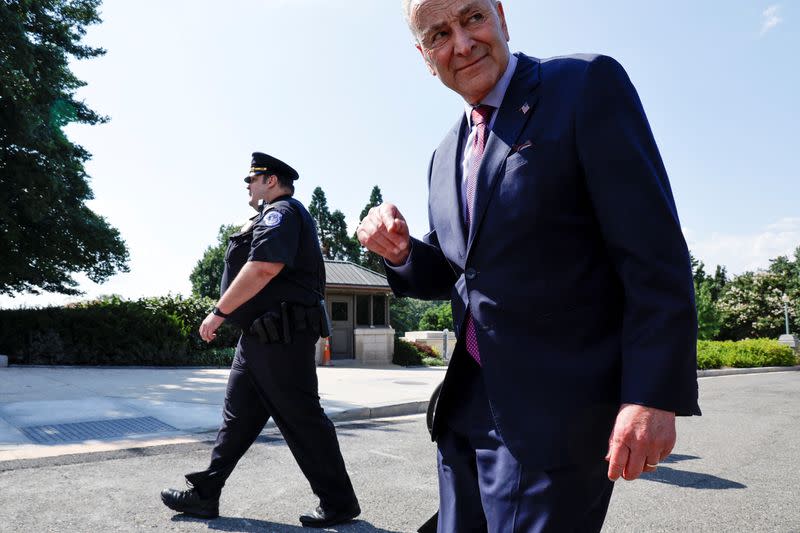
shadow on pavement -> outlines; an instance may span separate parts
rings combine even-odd
[[[423,423],[417,420],[401,419],[382,419],[377,421],[368,420],[349,422],[344,422],[336,425],[336,431],[338,436],[350,435],[359,430],[370,430],[388,433],[402,431],[397,427],[410,424],[418,424]]]
[[[746,485],[712,475],[678,470],[672,468],[660,466],[655,472],[642,474],[641,479],[660,483],[688,488],[720,490],[733,489],[745,489]]]
[[[661,464],[668,463],[674,463],[682,461],[689,460],[700,459],[700,457],[691,455],[672,454],[665,459],[661,461]]]
[[[742,489],[747,488],[746,485],[712,475],[679,470],[663,466],[665,464],[673,464],[685,461],[700,459],[700,457],[691,455],[672,454],[662,461],[659,467],[655,472],[642,474],[641,479],[666,484],[689,488],[702,489],[722,490],[733,489]]]
[[[179,514],[172,517],[172,522],[193,522],[207,524],[208,530],[253,533],[307,533],[313,530],[297,525],[291,525],[247,518],[221,517],[213,520],[205,520]],[[402,533],[400,532],[376,527],[363,520],[357,519],[349,523],[327,528],[320,531],[347,533]]]

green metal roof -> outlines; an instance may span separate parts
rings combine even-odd
[[[391,290],[386,277],[383,275],[356,264],[347,261],[325,260],[326,282],[328,288],[344,287],[359,287]]]

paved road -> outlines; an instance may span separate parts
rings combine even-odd
[[[605,531],[759,531],[800,532],[800,376],[799,372],[700,379],[702,405],[705,417],[679,421],[679,441],[671,461],[647,478],[631,483],[618,482]],[[0,531],[28,532],[51,531],[239,531],[298,532],[297,514],[316,503],[282,440],[274,433],[265,435],[243,460],[225,490],[220,519],[209,522],[174,515],[160,504],[157,491],[163,486],[180,484],[183,472],[205,465],[208,454],[208,443],[167,446],[133,450],[0,463]],[[437,508],[433,446],[427,439],[421,415],[337,426],[346,460],[362,503],[362,520],[333,530],[343,532],[411,532]]]

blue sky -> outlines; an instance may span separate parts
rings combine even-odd
[[[87,296],[115,293],[130,297],[190,292],[189,273],[222,224],[245,220],[250,215],[243,178],[252,151],[264,151],[288,161],[301,173],[296,196],[307,203],[315,186],[324,188],[331,209],[342,209],[352,230],[374,184],[381,187],[385,199],[399,205],[416,236],[427,231],[425,176],[430,153],[463,110],[460,99],[427,73],[404,23],[399,0],[273,0],[218,2],[205,1],[107,0],[101,8],[103,23],[88,29],[87,42],[108,49],[105,57],[74,63],[74,72],[89,84],[78,93],[93,109],[112,118],[106,126],[70,126],[67,134],[94,154],[87,166],[96,198],[89,205],[119,229],[131,249],[131,271],[98,286],[78,275]],[[611,54],[623,64],[638,89],[669,173],[689,249],[709,265],[724,264],[734,273],[767,266],[769,259],[800,246],[800,174],[796,160],[800,151],[800,68],[800,0],[767,2],[735,0],[651,2],[610,0],[604,2],[507,0],[504,4],[511,35],[511,49],[542,57],[580,52]],[[41,305],[75,300],[55,295],[0,297],[0,306]]]

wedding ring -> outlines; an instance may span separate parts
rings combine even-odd
[[[650,464],[646,463],[645,466],[648,467],[653,468],[657,468],[658,465],[656,464]]]

